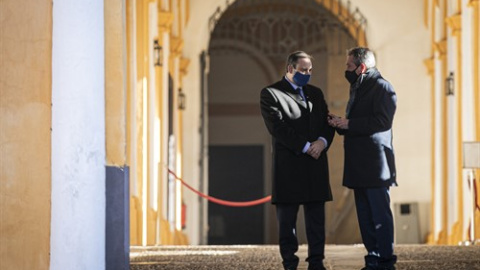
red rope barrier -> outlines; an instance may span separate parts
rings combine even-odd
[[[219,199],[205,194],[195,189],[189,185],[182,179],[175,174],[174,172],[169,169],[168,172],[171,174],[178,180],[186,187],[201,197],[205,198],[209,201],[222,205],[234,207],[246,207],[253,206],[265,203],[271,200],[271,196],[268,196],[261,199],[251,201],[243,202],[236,202]]]

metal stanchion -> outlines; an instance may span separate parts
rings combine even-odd
[[[470,169],[468,176],[468,183],[470,188],[470,192],[472,201],[471,206],[470,230],[469,239],[460,244],[468,246],[473,245],[480,245],[480,240],[475,238],[475,231],[476,227],[475,220],[475,215],[477,207],[477,203],[475,183],[475,169],[480,169],[480,142],[464,142],[464,162],[463,169]]]

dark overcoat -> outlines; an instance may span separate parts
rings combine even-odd
[[[349,122],[347,130],[343,132],[338,129],[339,133],[344,135],[344,148],[345,152],[343,185],[350,188],[370,188],[391,186],[396,184],[396,170],[395,166],[393,142],[392,127],[393,120],[396,109],[396,95],[392,86],[389,82],[385,80],[377,70],[374,68],[367,72],[357,91],[348,115]]]
[[[335,132],[327,123],[328,109],[321,89],[310,85],[303,86],[303,90],[308,102],[308,106],[298,93],[285,78],[280,81],[261,90],[261,110],[264,121],[269,132],[272,136],[273,152],[273,168],[272,203],[305,203],[332,200],[332,196],[329,181],[327,153],[328,148],[324,150],[317,160],[302,151],[307,141],[312,142],[321,137],[325,138],[330,146]]]

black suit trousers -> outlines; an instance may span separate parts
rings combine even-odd
[[[365,264],[374,269],[381,267],[392,267],[396,262],[396,256],[393,249],[394,241],[394,227],[393,216],[389,204],[390,204],[389,187],[374,188],[354,189],[355,200],[358,220],[362,238],[368,254],[365,258]]]
[[[313,269],[318,266],[323,266],[324,253],[325,247],[325,202],[312,202],[303,204],[307,239],[308,243],[308,256],[307,260],[309,264],[309,269]],[[298,211],[300,204],[276,204],[278,224],[279,228],[279,237],[280,253],[283,260],[284,269],[296,269],[300,260],[295,254],[298,250],[298,243],[296,225]]]

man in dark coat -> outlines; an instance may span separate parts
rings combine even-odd
[[[359,47],[348,50],[345,75],[350,84],[350,97],[346,111],[346,119],[330,115],[329,124],[337,128],[337,132],[344,136],[344,144],[345,156],[343,185],[354,190],[357,215],[363,242],[368,252],[365,258],[365,270],[393,270],[397,259],[393,252],[394,238],[393,216],[390,207],[389,187],[396,184],[396,174],[392,138],[392,124],[396,108],[396,95],[391,84],[383,78],[375,66],[375,58],[373,52],[366,48]]]
[[[296,223],[299,206],[303,204],[308,245],[308,256],[309,270],[321,270],[325,269],[323,264],[325,239],[325,202],[332,200],[329,182],[328,164],[326,152],[333,139],[335,130],[327,124],[328,110],[322,91],[317,87],[307,84],[312,71],[312,57],[304,52],[300,51],[291,54],[287,59],[286,74],[282,80],[261,90],[261,110],[267,129],[272,136],[273,152],[273,166],[272,203],[276,205],[279,233],[280,253],[282,257],[284,268],[292,270],[297,268],[299,259],[295,254],[298,249],[298,243],[296,233]]]

